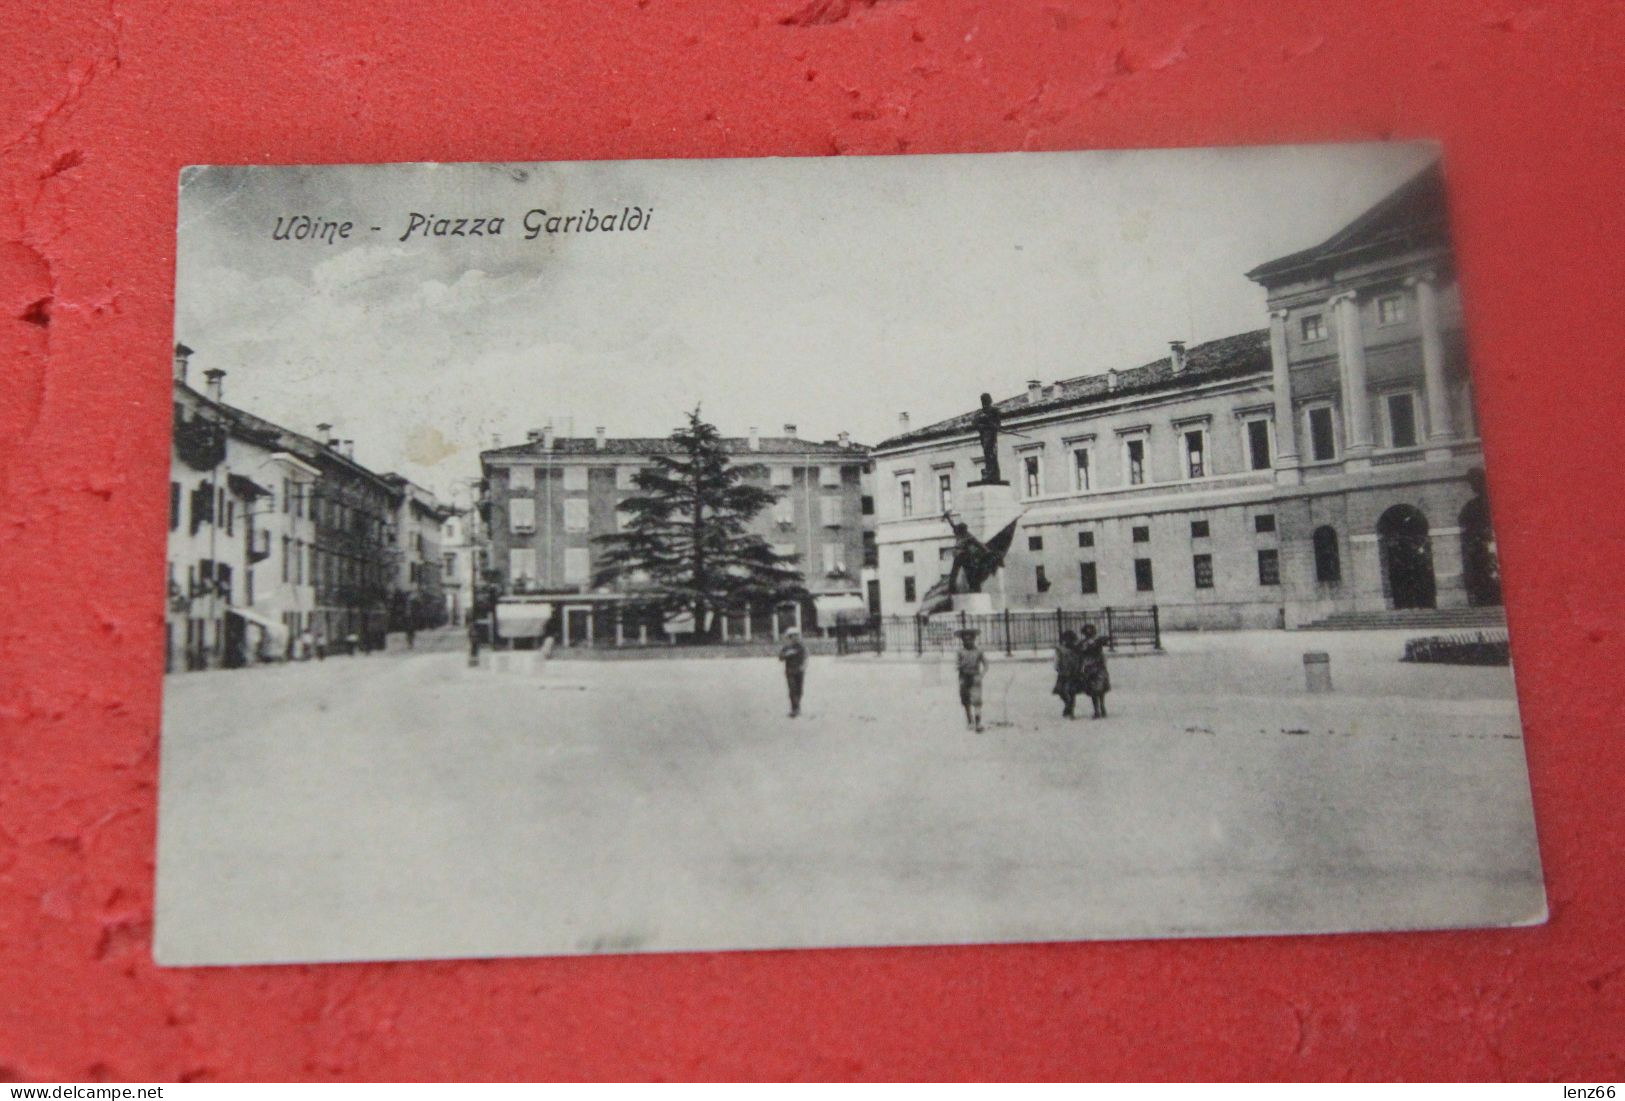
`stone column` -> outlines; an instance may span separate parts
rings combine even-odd
[[[1289,311],[1282,309],[1271,311],[1270,344],[1274,406],[1274,423],[1277,452],[1274,458],[1275,478],[1279,484],[1297,484],[1301,477],[1287,345],[1286,326]]]
[[[1429,271],[1407,279],[1407,286],[1414,288],[1419,324],[1427,410],[1426,459],[1432,461],[1448,459],[1451,453],[1449,443],[1456,437],[1445,370],[1445,353],[1439,317],[1438,296],[1435,272]]]
[[[1348,467],[1355,469],[1368,467],[1374,446],[1370,418],[1370,399],[1358,297],[1354,291],[1345,291],[1333,297],[1331,303],[1336,312],[1345,430],[1345,451]]]

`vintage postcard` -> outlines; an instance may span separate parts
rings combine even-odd
[[[1213,150],[594,163],[189,168],[181,173],[155,956],[170,965],[997,942],[1504,926],[1540,922],[1546,914],[1469,351],[1447,216],[1448,168],[1428,144],[1360,144]]]

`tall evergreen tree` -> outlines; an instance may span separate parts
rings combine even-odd
[[[717,614],[744,610],[757,604],[804,597],[803,575],[794,565],[795,557],[777,554],[763,537],[747,531],[749,521],[779,498],[779,491],[743,482],[747,467],[732,465],[715,427],[701,419],[698,407],[688,415],[688,423],[672,433],[673,453],[652,455],[633,481],[639,493],[619,503],[627,518],[624,531],[594,540],[605,548],[595,576],[595,585],[629,579],[669,616],[685,611],[693,616],[695,634],[709,637],[717,633]]]

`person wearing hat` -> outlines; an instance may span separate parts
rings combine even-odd
[[[968,628],[957,632],[962,641],[962,648],[956,655],[959,684],[960,701],[965,710],[967,727],[978,732],[983,731],[982,714],[982,680],[988,668],[987,656],[976,644],[978,630]]]
[[[787,686],[790,706],[789,717],[798,717],[802,698],[808,653],[801,639],[799,629],[791,628],[785,633],[785,640],[778,653],[779,660],[783,663]]]

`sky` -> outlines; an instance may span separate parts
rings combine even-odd
[[[478,452],[550,422],[585,437],[601,424],[611,436],[665,436],[695,406],[726,435],[776,434],[793,422],[803,437],[874,443],[895,432],[905,410],[916,427],[970,409],[983,389],[1005,398],[1026,384],[1136,366],[1165,355],[1170,339],[1196,343],[1267,325],[1263,291],[1243,274],[1264,261],[1320,242],[1437,156],[1433,145],[1361,144],[1203,150],[509,164],[203,167],[183,171],[179,205],[176,339],[193,349],[192,379],[222,367],[226,401],[306,434],[326,420],[373,470],[398,471],[443,495],[479,473]],[[646,213],[638,230],[545,232],[527,240],[526,212],[598,216],[637,207]],[[501,236],[406,236],[413,213],[450,220],[502,217]],[[347,238],[276,240],[276,227],[299,215],[353,225]]]

